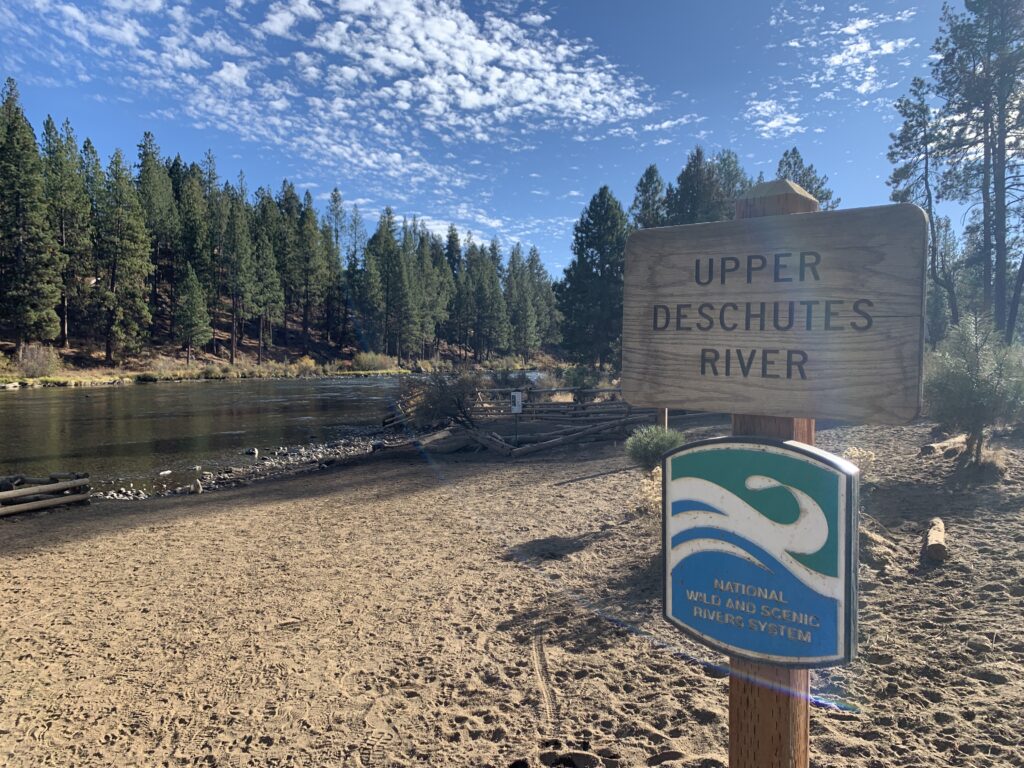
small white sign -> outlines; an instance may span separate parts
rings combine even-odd
[[[520,391],[511,391],[511,413],[515,415],[521,414],[523,411],[524,392]]]

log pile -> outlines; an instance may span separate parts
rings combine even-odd
[[[0,517],[25,512],[78,503],[88,504],[91,493],[89,475],[76,473],[55,473],[45,477],[31,477],[20,475],[0,477]]]

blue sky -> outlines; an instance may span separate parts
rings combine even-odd
[[[898,126],[892,103],[929,64],[930,47],[938,32],[941,2],[730,2],[586,0],[467,2],[452,0],[194,0],[5,0],[0,7],[0,72],[17,78],[27,113],[38,132],[46,114],[70,119],[80,140],[89,135],[106,158],[118,146],[132,156],[143,131],[152,129],[163,152],[198,161],[210,147],[225,179],[244,169],[250,190],[289,178],[322,201],[336,184],[348,203],[358,203],[370,227],[385,204],[442,232],[450,221],[480,240],[495,236],[537,245],[555,275],[569,262],[572,225],[598,186],[607,183],[627,208],[643,168],[655,161],[667,181],[675,179],[693,145],[736,150],[749,173],[772,177],[782,150],[796,144],[849,207],[886,203],[888,133]]]

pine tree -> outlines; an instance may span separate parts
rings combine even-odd
[[[740,164],[738,156],[734,151],[726,149],[716,154],[713,159],[714,171],[718,186],[722,196],[722,217],[728,219],[733,219],[735,212],[734,201],[747,193],[753,185],[751,178],[744,170]]]
[[[179,281],[176,292],[178,302],[175,311],[175,338],[186,347],[186,364],[190,366],[193,347],[200,347],[213,337],[205,292],[191,264],[187,263]]]
[[[311,320],[315,311],[320,308],[326,291],[329,269],[322,238],[311,194],[307,191],[304,197],[298,230],[299,284],[302,313],[302,329],[306,350],[309,350]]]
[[[300,253],[299,232],[303,206],[292,183],[285,179],[277,197],[277,203],[280,214],[279,225],[276,229],[276,237],[272,242],[278,265],[278,270],[285,299],[285,316],[283,320],[283,326],[285,334],[285,346],[289,345],[288,311],[294,312],[302,307],[302,259]]]
[[[494,257],[494,248],[473,246],[467,250],[466,270],[469,285],[473,293],[473,306],[475,310],[472,327],[472,344],[476,361],[486,360],[492,352],[507,347],[509,332],[508,314],[501,288],[499,269]]]
[[[593,197],[574,227],[572,249],[574,257],[556,289],[558,305],[563,317],[563,342],[568,352],[581,362],[619,365],[617,346],[621,335],[624,250],[628,227],[625,211],[605,185]]]
[[[181,223],[181,237],[180,242],[182,261],[193,268],[209,305],[216,293],[215,284],[216,278],[214,266],[211,260],[212,250],[209,245],[209,229],[210,219],[206,199],[204,195],[201,176],[197,172],[189,171],[181,183],[179,205],[179,219]]]
[[[639,229],[664,226],[666,217],[665,185],[656,165],[652,163],[644,172],[637,184],[634,199],[630,209],[630,215],[632,226]]]
[[[508,309],[511,332],[510,345],[514,353],[522,357],[524,364],[528,363],[530,356],[535,353],[540,344],[540,338],[537,325],[536,308],[532,295],[532,280],[522,253],[522,246],[516,242],[510,254],[505,285],[505,299]]]
[[[92,242],[92,213],[90,200],[87,192],[79,148],[69,122],[65,121],[60,133],[51,117],[47,117],[43,133],[43,168],[50,230],[60,250],[60,261],[63,265],[61,282],[59,343],[66,348],[70,346],[70,324],[73,310],[81,317],[84,301],[82,286],[91,270]]]
[[[103,324],[107,363],[113,363],[115,350],[131,353],[139,347],[151,322],[151,316],[147,301],[147,282],[154,268],[150,260],[150,241],[137,191],[121,151],[116,150],[109,163],[98,214],[96,252],[98,280],[94,293]]]
[[[675,186],[670,185],[666,193],[667,222],[673,224],[689,224],[725,220],[729,215],[732,201],[727,198],[718,176],[716,163],[706,157],[702,148],[698,146],[690,153],[686,164],[679,175]]]
[[[231,305],[230,334],[230,363],[235,364],[239,337],[242,331],[242,325],[247,316],[247,307],[254,289],[254,270],[249,212],[241,183],[237,190],[225,183],[222,195],[228,210],[221,261],[225,278],[225,288]]]
[[[956,295],[955,281],[948,264],[940,262],[940,256],[935,208],[935,189],[937,181],[937,129],[932,111],[927,101],[928,87],[923,79],[914,77],[909,94],[896,100],[895,108],[903,119],[899,132],[890,134],[891,141],[888,153],[889,162],[896,166],[887,182],[892,189],[891,198],[894,202],[911,202],[921,205],[927,213],[930,228],[929,257],[929,274],[936,288],[945,292],[945,304],[950,310],[950,322],[956,326],[959,322],[959,305]],[[935,300],[929,299],[934,306]]]
[[[453,276],[458,275],[461,267],[462,259],[462,248],[458,232],[454,225],[450,224],[448,229],[445,250],[446,259]]]
[[[161,160],[153,133],[146,131],[138,147],[139,169],[138,184],[139,196],[151,241],[153,269],[151,288],[151,311],[155,319],[165,314],[169,321],[169,325],[173,325],[175,302],[176,271],[182,267],[179,263],[181,227],[171,181],[167,168]],[[169,306],[165,313],[161,311],[161,286],[168,286]],[[154,338],[157,329],[154,325]]]
[[[821,210],[825,211],[836,209],[841,203],[841,198],[834,198],[834,193],[827,185],[828,177],[818,174],[813,164],[806,164],[796,146],[785,151],[779,162],[776,173],[776,179],[793,181],[818,200]]]
[[[557,306],[552,280],[541,260],[539,251],[534,245],[529,252],[526,264],[530,287],[530,296],[537,325],[539,344],[558,344],[561,340],[561,319]]]
[[[253,309],[259,319],[258,365],[263,365],[264,351],[267,340],[272,340],[271,325],[283,317],[284,298],[277,270],[276,261],[270,240],[264,232],[260,231],[257,236],[254,260],[255,273],[254,288],[252,299]]]
[[[43,167],[34,132],[22,110],[16,85],[12,79],[8,79],[3,94],[2,110],[4,127],[0,153],[0,286],[0,321],[8,325],[14,334],[17,355],[21,354],[25,342],[33,340],[50,340],[58,335],[60,324],[55,308],[60,300],[62,259],[48,224]]]

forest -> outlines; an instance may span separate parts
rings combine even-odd
[[[38,137],[22,110],[15,80],[7,79],[0,112],[0,341],[16,360],[29,343],[90,350],[107,364],[121,363],[146,350],[169,349],[189,362],[198,349],[234,364],[243,346],[258,364],[269,354],[342,359],[362,350],[404,361],[444,358],[479,362],[510,355],[526,363],[542,349],[560,359],[617,369],[620,353],[623,260],[626,238],[632,229],[730,219],[734,200],[756,183],[729,148],[711,155],[695,146],[674,181],[666,183],[655,164],[643,171],[627,210],[606,185],[593,195],[573,228],[570,264],[556,281],[547,273],[537,249],[514,244],[505,255],[497,237],[482,243],[450,226],[444,236],[385,207],[370,234],[357,205],[346,206],[337,188],[322,209],[286,179],[277,191],[220,179],[212,152],[198,162],[163,155],[152,133],[144,133],[133,157],[115,149],[106,164],[88,137],[80,144],[70,123],[47,118]],[[964,13],[945,7],[928,78],[915,77],[894,106],[902,123],[891,136],[889,192],[892,201],[917,203],[930,215],[928,338],[933,347],[967,314],[985,317],[1008,343],[1019,329],[1024,270],[1021,257],[1024,121],[1024,10],[1014,1],[969,2]],[[824,176],[793,146],[778,161],[775,177],[794,180],[816,197],[825,211],[841,205]],[[961,222],[937,215],[941,201],[954,201],[967,211]]]

